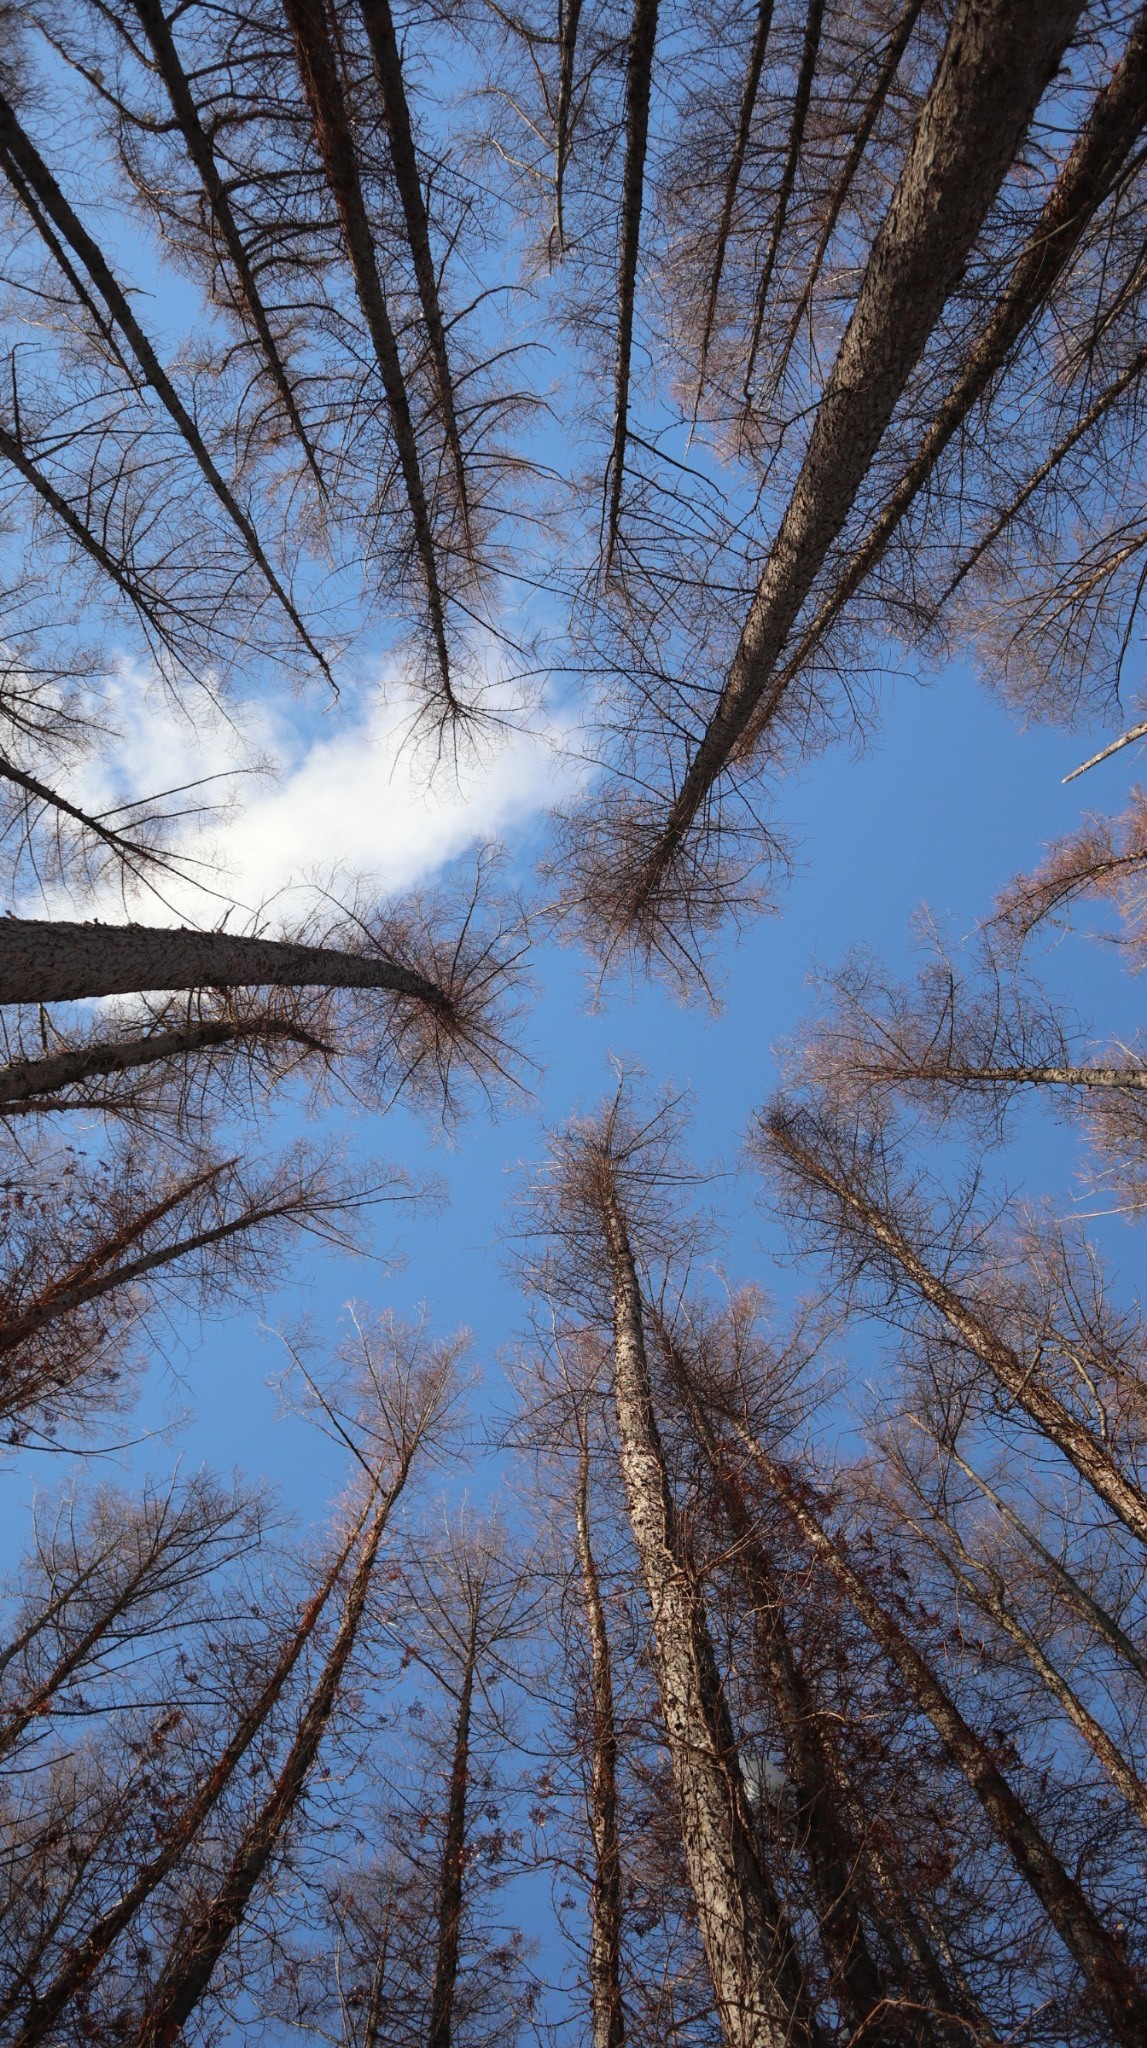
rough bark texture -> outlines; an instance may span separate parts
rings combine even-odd
[[[914,2030],[905,2027],[869,1949],[856,1901],[859,1851],[839,1805],[831,1761],[820,1732],[817,1710],[788,1638],[776,1575],[755,1521],[678,1347],[667,1330],[664,1349],[734,1538],[738,1565],[751,1593],[766,1674],[784,1736],[789,1775],[795,1793],[796,1827],[811,1866],[821,1914],[820,1931],[834,1975],[834,1993],[845,2009],[856,2035],[873,2048],[885,2043],[901,2048]]]
[[[1101,1500],[1139,1541],[1147,1545],[1147,1497],[1118,1467],[1107,1450],[1044,1385],[1022,1358],[989,1327],[977,1309],[929,1268],[888,1216],[868,1202],[824,1161],[800,1143],[777,1117],[768,1124],[769,1143],[807,1180],[830,1192],[846,1215],[895,1262],[920,1298],[933,1307],[970,1351],[984,1363],[1016,1405],[1022,1409],[1050,1442],[1054,1443]]]
[[[265,986],[301,986],[391,990],[441,1009],[446,1000],[431,981],[383,959],[320,946],[186,929],[46,920],[0,919],[0,1004],[36,1004],[146,991]]]
[[[1147,1997],[1114,1941],[977,1735],[917,1649],[825,1531],[809,1503],[781,1467],[745,1432],[738,1432],[773,1489],[784,1504],[813,1554],[829,1571],[899,1675],[914,1703],[931,1721],[952,1759],[977,1797],[994,1830],[1043,1907],[1087,1981],[1116,2038],[1128,2048],[1140,2048],[1147,2035]]]
[[[892,414],[974,244],[1043,92],[1055,74],[1081,10],[1078,0],[961,0],[905,165],[871,253],[845,337],[819,406],[805,459],[769,556],[717,707],[673,802],[643,884],[652,893],[760,702],[784,643],[832,542],[841,530]]]
[[[718,2010],[728,2048],[811,2048],[814,2032],[794,1940],[757,1855],[734,1737],[697,1583],[681,1544],[651,1397],[639,1286],[632,1251],[608,1163],[603,1160],[601,1206],[614,1288],[615,1395],[620,1459],[634,1539],[651,1608],[653,1657],[671,1757],[685,1856]]]
[[[456,1717],[445,1830],[438,1886],[436,1951],[426,2048],[451,2048],[455,1994],[458,1976],[464,1892],[470,1735],[474,1683],[476,1672],[478,1612],[475,1608],[466,1651]]]
[[[279,1699],[338,1582],[362,1527],[363,1517],[354,1525],[316,1592],[303,1609],[298,1628],[283,1649],[268,1678],[244,1712],[224,1750],[172,1826],[156,1855],[145,1863],[114,1905],[95,1923],[44,1993],[31,1998],[29,2014],[14,2041],[13,2048],[35,2048],[56,2036],[56,2021],[99,1967],[106,1955],[158,1886],[176,1870],[185,1851],[217,1803]],[[0,2006],[0,2023],[7,2019],[21,2000],[22,1986]]]
[[[595,1869],[590,1891],[590,1941],[589,1970],[592,2016],[592,2048],[624,2048],[625,2030],[620,1978],[622,1892],[617,1807],[617,1746],[609,1637],[591,1536],[589,1505],[589,1444],[582,1441],[576,1501],[577,1546],[590,1649],[592,1697],[589,1820]]]

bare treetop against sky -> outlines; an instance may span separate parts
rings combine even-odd
[[[1147,813],[1133,780],[1144,724],[1147,8],[1122,0],[556,0],[0,0],[0,1025],[0,1437],[12,1480],[0,1519],[0,2015],[21,2043],[325,2040],[345,2048],[495,2048],[590,2039],[596,2048],[972,2048],[1141,2043],[1147,2026],[1146,1359],[1142,1305],[1118,1269],[1147,1203],[1147,1056],[1134,1000],[1147,930]]]

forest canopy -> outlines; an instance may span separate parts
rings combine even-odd
[[[1147,1324],[1125,1267],[1147,1210],[1147,1052],[1134,1004],[1147,945],[1144,604],[1147,593],[1147,7],[1108,0],[146,0],[0,0],[0,1146],[0,2034],[19,2048],[265,2041],[357,2048],[1140,2048],[1147,2036]],[[927,685],[947,758],[908,729]]]

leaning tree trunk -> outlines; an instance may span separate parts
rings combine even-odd
[[[589,1965],[592,2018],[592,2048],[624,2048],[625,2028],[620,1977],[622,1893],[617,1807],[617,1744],[609,1637],[591,1536],[589,1505],[589,1440],[582,1436],[576,1500],[577,1543],[592,1666],[592,1690],[589,1816],[595,1868],[590,1891],[591,1927]]]
[[[296,1630],[282,1650],[268,1678],[245,1709],[225,1748],[174,1822],[156,1854],[139,1869],[118,1900],[94,1924],[72,1950],[53,1982],[31,2000],[31,2012],[13,2042],[13,2048],[35,2048],[57,2037],[57,2020],[91,1981],[107,1955],[159,1886],[175,1873],[185,1853],[222,1796],[280,1698],[342,1574],[366,1517],[358,1518],[319,1587],[303,1609]],[[0,2006],[0,2025],[9,2019],[24,1995],[22,1983]]]
[[[271,1791],[242,1838],[221,1885],[180,1934],[138,2023],[133,2048],[172,2048],[205,1994],[223,1951],[244,1920],[252,1898],[303,1799],[309,1776],[334,1709],[345,1668],[355,1645],[384,1531],[392,1508],[407,1478],[414,1451],[410,1449],[374,1516],[347,1593],[340,1625],[290,1750]]]
[[[828,1571],[893,1666],[918,1710],[930,1720],[953,1762],[978,1800],[992,1829],[1013,1860],[1079,1968],[1116,2039],[1127,2048],[1140,2048],[1147,2037],[1147,1995],[1117,1944],[981,1740],[917,1648],[822,1526],[805,1494],[747,1430],[738,1427],[739,1438],[790,1515],[813,1555]]]
[[[718,2011],[728,2048],[811,2048],[815,2033],[796,1944],[758,1856],[735,1741],[698,1585],[680,1537],[652,1401],[636,1266],[610,1162],[604,1152],[600,1160],[600,1212],[609,1256],[614,1306],[614,1392],[621,1466],[633,1533],[652,1614],[652,1653],[672,1765],[684,1851]]]
[[[768,1141],[804,1179],[827,1191],[858,1230],[893,1260],[918,1296],[941,1315],[955,1335],[989,1370],[1015,1404],[1060,1451],[1103,1502],[1138,1540],[1147,1546],[1147,1497],[1120,1469],[1109,1451],[1042,1383],[1038,1375],[988,1324],[978,1308],[933,1272],[908,1241],[892,1217],[874,1205],[796,1137],[783,1113],[771,1115],[766,1126]]]
[[[964,268],[1039,101],[1057,71],[1082,8],[1079,0],[962,0],[885,220],[874,242],[848,327],[818,408],[806,453],[715,710],[673,800],[646,868],[635,880],[635,904],[655,896],[717,776],[723,771],[760,703],[779,655],[834,540],[839,535],[903,391]]]
[[[378,955],[353,953],[334,947],[186,929],[54,920],[6,918],[0,921],[0,1004],[36,1004],[156,990],[266,986],[308,986],[390,990],[444,1011],[448,1000],[433,982]]]
[[[36,1059],[14,1061],[0,1068],[0,1116],[31,1114],[84,1105],[81,1098],[68,1097],[61,1092],[91,1081],[139,1071],[206,1051],[279,1042],[329,1057],[336,1049],[285,1016],[264,1015],[211,1019],[122,1039],[82,1043]]]

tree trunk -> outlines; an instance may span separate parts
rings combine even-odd
[[[926,1265],[894,1222],[795,1138],[778,1115],[767,1126],[770,1143],[789,1160],[803,1177],[830,1192],[848,1217],[897,1264],[917,1294],[940,1314],[962,1342],[986,1366],[1013,1401],[1057,1448],[1131,1533],[1147,1546],[1147,1497],[1117,1466],[1110,1454],[1043,1384],[1016,1352],[990,1329],[979,1312]]]
[[[657,846],[636,886],[638,897],[655,894],[719,772],[726,766],[768,685],[778,657],[825,557],[845,521],[905,386],[964,267],[1040,99],[1057,70],[1082,7],[1079,0],[962,0],[885,220],[875,240],[846,334],[818,408],[807,451],[715,711],[666,816]]]
[[[634,1259],[609,1160],[602,1154],[600,1206],[613,1283],[615,1359],[614,1391],[619,1435],[619,1456],[633,1533],[652,1614],[652,1652],[671,1757],[684,1850],[716,2001],[728,2048],[810,2048],[815,2032],[794,1939],[757,1855],[736,1746],[699,1591],[679,1534],[651,1397],[640,1294]]]
[[[35,1004],[147,991],[250,986],[312,986],[391,990],[443,1011],[447,1001],[432,981],[375,955],[359,954],[325,946],[186,929],[57,920],[5,918],[0,921],[0,1004]]]
[[[920,1711],[931,1721],[952,1759],[979,1801],[997,1837],[1007,1849],[1087,1981],[1116,2038],[1128,2048],[1140,2048],[1147,2035],[1147,1997],[1114,1940],[972,1728],[917,1649],[823,1528],[804,1494],[749,1433],[738,1426],[737,1435],[789,1513],[814,1556],[825,1566],[884,1652]]]
[[[72,1107],[72,1102],[52,1100],[63,1090],[91,1080],[141,1070],[153,1065],[220,1048],[276,1040],[328,1056],[336,1050],[286,1018],[267,1016],[238,1019],[221,1018],[126,1039],[77,1045],[36,1060],[17,1061],[0,1068],[0,1116]]]
[[[246,1831],[217,1892],[180,1935],[137,2027],[134,2048],[172,2048],[207,1990],[221,1954],[244,1919],[252,1897],[301,1802],[358,1633],[378,1552],[392,1507],[408,1475],[412,1450],[375,1513],[349,1588],[340,1625],[292,1746],[267,1799]]]
[[[458,1975],[464,1894],[470,1730],[475,1673],[478,1610],[474,1609],[462,1677],[456,1717],[447,1810],[447,1820],[439,1875],[436,1954],[426,2048],[451,2048],[454,2001]]]
[[[609,462],[604,568],[607,578],[611,571],[619,528],[627,437],[633,325],[654,48],[657,30],[659,0],[635,0],[628,49],[626,96],[626,151],[623,181],[617,303],[618,311],[615,374],[615,408],[612,446]]]
[[[592,1543],[589,1507],[589,1440],[582,1435],[576,1501],[577,1543],[592,1664],[592,1695],[589,1815],[595,1870],[590,1891],[591,1930],[589,1964],[592,2015],[591,2048],[624,2048],[625,2029],[620,1980],[622,1891],[617,1809],[617,1746],[609,1637]]]
[[[831,1759],[822,1737],[817,1709],[788,1639],[775,1573],[755,1522],[695,1386],[686,1361],[667,1328],[661,1327],[663,1348],[735,1540],[737,1562],[752,1596],[769,1685],[784,1736],[789,1775],[795,1791],[797,1832],[809,1860],[821,1912],[820,1931],[834,1976],[833,1992],[846,2011],[856,2039],[871,2047],[901,2048],[914,2031],[896,2011],[893,1997],[872,1957],[857,1906],[857,1871],[862,1855],[841,1812]]]
[[[297,1629],[283,1649],[271,1673],[241,1717],[237,1727],[216,1762],[175,1821],[156,1855],[144,1864],[118,1900],[94,1924],[69,1957],[46,1992],[32,1995],[29,2014],[12,2048],[34,2048],[57,2037],[57,2022],[71,2001],[92,1978],[107,1954],[153,1893],[177,1869],[183,1855],[221,1797],[279,1699],[338,1582],[365,1520],[365,1512],[354,1525],[322,1582],[305,1607]],[[0,2005],[0,2023],[8,2019],[22,1997],[21,1986]]]

